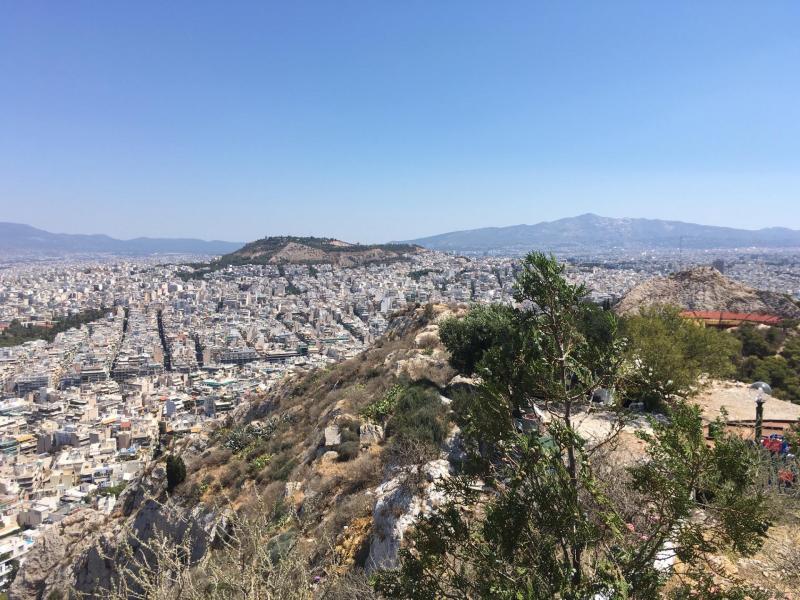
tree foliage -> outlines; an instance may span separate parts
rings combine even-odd
[[[681,317],[679,308],[670,306],[657,306],[644,309],[640,314],[625,318],[622,322],[622,331],[628,340],[626,356],[635,367],[631,372],[628,392],[631,400],[644,402],[649,408],[657,408],[677,397],[689,397],[696,391],[695,384],[700,376],[727,377],[734,374],[734,363],[741,350],[741,344],[736,338],[713,328],[699,326]]]
[[[109,309],[102,308],[98,309],[87,309],[83,311],[56,321],[49,327],[23,325],[19,320],[14,320],[4,329],[0,333],[0,347],[14,346],[35,340],[43,340],[52,342],[58,334],[73,328],[78,328],[82,325],[101,319],[108,313]]]
[[[660,594],[675,556],[693,566],[712,553],[722,550],[750,554],[758,548],[769,524],[763,495],[755,484],[758,460],[744,441],[724,435],[718,426],[712,447],[707,444],[699,411],[675,397],[668,407],[668,420],[652,422],[652,431],[639,434],[647,448],[646,460],[621,467],[608,445],[588,444],[578,430],[575,419],[589,407],[591,393],[599,387],[614,389],[616,401],[606,415],[611,423],[622,424],[626,388],[646,360],[634,361],[612,315],[585,303],[586,288],[565,281],[562,266],[542,254],[528,255],[516,286],[517,308],[480,309],[473,317],[443,325],[443,340],[464,373],[478,373],[483,381],[477,393],[464,395],[453,405],[470,459],[469,468],[442,484],[448,500],[421,520],[402,551],[400,569],[379,574],[376,587],[389,597],[432,600],[442,598],[480,598],[519,599],[654,598]],[[692,365],[680,382],[686,390],[694,384],[690,377],[717,364],[702,358],[702,342],[719,343],[719,339],[672,322],[670,312],[646,316],[629,330],[639,335],[639,352],[655,352],[656,342],[644,343],[654,328],[680,341],[678,350]],[[530,432],[518,427],[520,415],[534,407],[550,417]],[[704,577],[690,567],[689,579],[698,590]]]
[[[800,403],[800,336],[796,331],[777,327],[757,328],[750,326],[742,326],[732,333],[742,340],[742,354],[736,362],[739,378],[745,381],[764,381],[769,383],[777,397],[795,402]]]

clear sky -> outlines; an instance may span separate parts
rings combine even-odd
[[[529,223],[592,212],[607,216],[653,217],[744,227],[780,225],[800,228],[800,1],[587,2],[348,1],[164,2],[48,2],[0,0],[0,220],[28,223],[55,232],[106,233],[116,236],[186,236],[244,241],[271,234],[324,235],[365,242],[412,238],[456,229]]]

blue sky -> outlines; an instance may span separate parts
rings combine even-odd
[[[472,2],[462,1],[280,2],[0,2],[0,220],[23,222],[57,232],[107,233],[116,236],[188,236],[243,241],[274,234],[328,235],[364,242],[405,239],[457,229],[530,223],[590,212],[611,216],[664,218],[742,227],[800,225],[800,2]]]

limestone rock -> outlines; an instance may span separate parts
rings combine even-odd
[[[360,443],[362,446],[366,446],[379,443],[384,439],[384,430],[382,426],[371,423],[365,423],[360,426],[359,434],[360,438]]]
[[[325,442],[326,447],[338,446],[341,442],[341,435],[339,427],[335,424],[331,424],[325,428],[324,434]]]
[[[382,484],[374,491],[377,498],[373,512],[373,530],[369,555],[366,566],[368,571],[397,567],[398,554],[406,530],[417,521],[420,516],[428,512],[445,500],[445,494],[436,483],[450,476],[450,466],[447,460],[441,459],[429,462],[421,467],[427,483],[421,495],[415,495],[402,474]],[[419,467],[413,466],[405,474],[413,474],[418,472]]]
[[[334,462],[339,458],[339,453],[331,450],[324,453],[320,458],[320,463],[327,463]]]
[[[19,572],[10,589],[10,597],[19,600],[37,599],[48,578],[60,571],[59,566],[77,551],[86,550],[94,541],[95,537],[90,534],[102,526],[106,519],[101,513],[91,509],[82,509],[64,518],[60,523],[45,531],[25,558],[24,567]]]

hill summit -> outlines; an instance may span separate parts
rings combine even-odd
[[[354,244],[331,238],[282,236],[264,238],[251,242],[234,252],[220,258],[219,263],[223,265],[250,264],[299,264],[322,263],[343,266],[353,266],[376,262],[388,262],[402,259],[404,254],[410,254],[422,251],[421,247],[410,244],[380,244],[368,245]]]
[[[633,288],[617,305],[616,310],[621,315],[637,313],[643,307],[668,304],[678,306],[686,310],[711,311],[724,311],[773,315],[785,318],[800,318],[800,308],[788,296],[774,292],[757,290],[726,277],[714,268],[707,266],[702,266],[663,277],[655,277]]]

